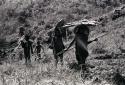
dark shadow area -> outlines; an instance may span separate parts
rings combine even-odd
[[[125,85],[125,77],[123,77],[120,73],[116,73],[112,79],[114,84],[117,85]]]
[[[42,63],[46,64],[44,63],[50,63],[52,59],[50,56],[44,55],[45,58],[41,58],[40,60],[42,60]]]
[[[96,57],[94,58],[96,59],[101,60],[104,59],[102,60],[107,59],[112,59],[112,55],[111,55],[105,54],[107,55],[100,55]]]
[[[117,53],[119,54],[115,53],[110,53],[112,54],[103,54],[99,55],[93,59],[103,60],[108,59],[117,59],[124,58],[125,54],[123,53]]]
[[[71,63],[68,64],[68,65],[70,69],[77,71],[80,71],[81,69],[81,67],[75,62]],[[96,66],[87,64],[82,68],[87,71],[89,68],[96,68],[94,67]]]
[[[81,70],[80,66],[75,62],[71,63],[68,64],[68,65],[70,69],[75,69],[73,70],[80,71]]]

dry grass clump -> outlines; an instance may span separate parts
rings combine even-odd
[[[93,62],[90,60],[88,60],[88,63],[95,66],[95,68],[92,68],[88,67],[88,72],[86,72],[83,74],[81,74],[81,68],[77,69],[77,64],[73,64],[73,62],[77,62],[75,60],[75,56],[73,54],[69,54],[74,50],[70,51],[69,51],[68,55],[66,52],[64,59],[64,66],[60,66],[62,65],[59,63],[57,69],[55,69],[53,56],[48,57],[44,58],[38,62],[36,61],[34,61],[34,57],[32,57],[32,64],[29,66],[24,65],[24,60],[20,60],[20,61],[9,64],[10,63],[5,63],[2,65],[0,67],[1,82],[5,84],[6,85],[41,85],[82,85],[80,84],[86,85],[97,84],[102,85],[102,83],[107,83],[109,82],[105,82],[105,77],[101,75],[105,74],[106,76],[110,68],[109,66],[106,66],[105,62],[106,62],[105,60],[103,61],[94,60]],[[50,61],[45,61],[48,59]]]
[[[122,57],[118,54],[121,54],[125,46],[123,42],[124,40],[124,32],[125,30],[123,29],[125,26],[124,21],[125,21],[123,16],[120,17],[113,21],[111,15],[112,10],[119,5],[125,1],[123,0],[116,0],[109,5],[105,2],[109,0],[104,0],[100,2],[94,2],[98,0],[87,0],[83,1],[79,0],[65,0],[67,1],[59,0],[5,0],[2,2],[0,2],[0,33],[1,31],[0,38],[0,43],[10,42],[15,40],[17,36],[18,31],[18,27],[23,25],[26,29],[30,30],[33,32],[33,36],[34,38],[39,37],[44,40],[46,41],[48,37],[47,33],[46,33],[49,29],[53,28],[60,19],[65,18],[67,22],[71,22],[77,20],[83,19],[84,17],[90,19],[90,18],[102,16],[103,21],[102,19],[103,24],[100,25],[92,28],[91,33],[89,38],[97,36],[102,33],[109,32],[108,34],[103,37],[99,38],[98,41],[93,43],[88,46],[90,54],[90,55],[87,59],[87,71],[84,73],[82,73],[81,69],[78,67],[76,59],[74,54],[75,50],[74,49],[70,50],[65,53],[64,54],[64,66],[58,65],[57,69],[55,69],[53,56],[52,52],[49,48],[48,50],[48,45],[44,44],[43,44],[45,48],[46,56],[42,55],[42,59],[38,61],[34,61],[36,55],[32,56],[32,61],[31,65],[27,66],[24,63],[24,58],[20,59],[20,57],[24,55],[21,54],[22,50],[18,50],[12,57],[8,57],[8,54],[7,57],[9,62],[5,62],[3,61],[1,66],[0,67],[0,85],[107,85],[112,85],[113,80],[112,79],[114,75],[116,76],[125,75],[124,68],[125,68],[123,56]],[[122,71],[118,74],[120,75],[116,75],[112,72],[117,69],[118,69]],[[97,59],[97,57],[101,57],[101,59]],[[102,14],[106,15],[103,18]],[[115,78],[114,76],[114,80],[118,80]],[[24,14],[25,16],[22,15]],[[25,22],[26,24],[23,23]]]
[[[26,66],[24,63],[24,59],[17,62],[11,63],[12,64],[6,63],[2,63],[4,64],[0,66],[0,72],[1,77],[0,81],[6,85],[93,85],[100,85],[107,84],[112,85],[112,77],[114,76],[113,71],[114,70],[120,66],[121,68],[120,68],[121,70],[124,69],[124,60],[120,59],[115,59],[117,60],[112,59],[108,60],[103,60],[89,59],[88,57],[87,62],[87,64],[93,65],[94,65],[94,68],[92,68],[88,65],[88,71],[84,73],[82,73],[80,67],[79,69],[76,63],[75,57],[73,53],[74,50],[70,50],[68,53],[64,54],[64,66],[60,66],[62,65],[59,63],[57,69],[55,69],[53,56],[48,55],[48,57],[44,56],[46,57],[42,59],[38,62],[33,60],[35,56],[32,57],[32,63],[30,66]],[[122,74],[125,72],[121,72]],[[118,62],[119,61],[121,62]]]

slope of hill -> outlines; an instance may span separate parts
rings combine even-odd
[[[24,60],[19,60],[19,54],[17,51],[16,57],[9,58],[11,59],[5,62],[3,60],[3,65],[0,66],[0,85],[56,85],[106,85],[104,84],[112,85],[115,70],[119,68],[119,73],[123,76],[125,76],[124,67],[125,67],[124,62],[124,55],[121,51],[125,49],[124,39],[125,35],[124,30],[125,32],[124,26],[125,28],[124,9],[124,5],[125,1],[123,0],[66,0],[65,1],[61,0],[2,0],[0,3],[0,42],[4,40],[8,42],[12,41],[16,39],[17,39],[19,27],[23,26],[28,30],[34,31],[33,32],[33,36],[38,36],[38,33],[41,37],[45,38],[47,34],[46,32],[50,29],[53,28],[60,19],[65,19],[67,23],[79,20],[86,18],[87,19],[92,19],[92,18],[100,20],[100,22],[104,22],[103,23],[95,27],[91,27],[90,39],[99,35],[102,33],[106,33],[108,34],[98,39],[98,42],[95,42],[89,45],[89,49],[90,55],[87,60],[87,64],[90,64],[95,66],[95,68],[88,68],[89,72],[85,75],[81,75],[81,71],[80,70],[75,63],[76,61],[74,53],[74,49],[69,51],[68,52],[64,54],[64,65],[61,69],[60,67],[60,63],[57,70],[55,70],[54,65],[54,61],[53,57],[52,52],[48,47],[49,46],[44,45],[47,56],[42,55],[43,59],[38,63],[38,62],[33,60],[35,56],[32,56],[32,66],[27,68],[24,64],[23,66]],[[123,7],[122,11],[123,15],[118,14],[118,16],[116,19],[112,19],[113,15],[115,15],[114,10],[122,8]],[[7,63],[10,62],[11,60],[11,63]],[[16,58],[14,59],[11,58]]]
[[[0,16],[1,26],[1,37],[3,37],[5,35],[10,35],[18,32],[18,27],[26,23],[30,25],[31,26],[26,29],[30,29],[34,30],[35,25],[36,26],[40,27],[37,30],[38,32],[42,30],[46,30],[51,28],[51,27],[55,26],[55,25],[59,20],[63,18],[66,19],[67,22],[71,22],[77,20],[79,20],[85,18],[91,18],[101,16],[103,16],[101,15],[107,13],[111,11],[116,7],[123,3],[123,2],[120,3],[121,0],[117,1],[109,1],[110,4],[108,4],[105,2],[109,0],[100,1],[98,0],[92,1],[94,0],[86,0],[82,1],[78,0],[69,0],[65,1],[59,0],[47,0],[49,1],[43,0],[8,0],[4,0],[3,4],[1,4],[0,12],[1,18]],[[105,5],[103,8],[102,5]],[[38,34],[37,32],[36,34]]]

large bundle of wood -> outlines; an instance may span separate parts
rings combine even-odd
[[[90,26],[94,26],[99,24],[99,22],[94,20],[82,19],[84,20],[75,21],[70,23],[66,23],[66,24],[62,26],[62,28],[66,28],[75,26],[83,24],[86,25]],[[56,26],[46,32],[50,32],[54,31],[55,27],[62,25],[64,22],[63,20],[60,20],[57,24]]]
[[[85,19],[83,20],[77,21],[69,23],[68,23],[62,27],[66,28],[64,27],[70,27],[80,25],[82,24],[90,26],[94,26],[98,24],[99,24],[99,22],[94,20],[89,20]]]

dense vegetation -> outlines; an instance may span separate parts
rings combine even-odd
[[[23,66],[24,61],[23,60],[19,60],[18,57],[20,54],[20,50],[22,49],[17,50],[16,57],[15,62],[11,63],[8,64],[8,61],[4,62],[0,67],[0,85],[12,85],[26,85],[79,85],[83,84],[90,85],[94,84],[97,85],[97,84],[101,85],[109,83],[112,83],[112,79],[119,82],[117,78],[115,76],[125,75],[124,66],[125,68],[124,62],[125,62],[123,53],[125,48],[125,43],[124,45],[125,37],[125,21],[124,17],[125,13],[125,0],[1,0],[0,3],[0,47],[5,46],[10,42],[16,40],[18,36],[19,27],[22,26],[26,28],[24,29],[31,30],[34,37],[35,37],[39,36],[46,40],[48,30],[54,27],[60,19],[65,19],[67,23],[79,20],[86,18],[87,19],[96,19],[101,22],[104,22],[95,27],[91,27],[90,39],[94,38],[103,33],[107,33],[108,34],[104,36],[100,38],[99,38],[98,42],[95,42],[91,44],[88,48],[89,48],[90,56],[88,57],[87,64],[91,64],[95,66],[95,68],[90,68],[90,73],[88,73],[87,77],[81,77],[80,72],[75,69],[77,66],[75,66],[74,62],[76,62],[74,52],[74,50],[71,50],[64,54],[64,67],[60,68],[60,66],[55,72],[53,61],[54,63],[54,61],[51,50],[45,45],[44,46],[47,56],[44,56],[42,61],[39,63],[34,61],[34,57],[33,56],[32,63],[33,67],[28,67],[26,68],[24,64]],[[116,69],[119,69],[119,74],[114,76],[114,71],[118,70]],[[113,84],[108,84],[111,85]]]

